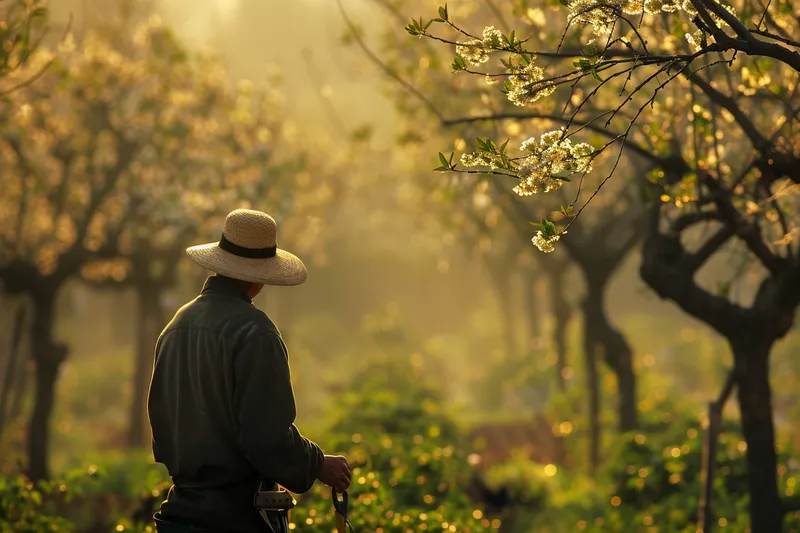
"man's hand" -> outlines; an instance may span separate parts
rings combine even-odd
[[[318,478],[323,483],[331,487],[336,491],[341,493],[346,491],[350,486],[352,474],[350,467],[347,461],[343,456],[325,455],[324,458],[322,470]]]

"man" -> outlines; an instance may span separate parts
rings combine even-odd
[[[216,274],[207,279],[200,295],[180,309],[158,338],[148,401],[148,409],[155,460],[166,465],[173,482],[166,499],[154,516],[158,533],[204,532],[211,533],[259,533],[276,530],[254,507],[254,495],[263,480],[270,488],[276,483],[294,493],[308,492],[317,479],[342,493],[350,486],[351,472],[345,457],[324,455],[318,446],[301,435],[294,424],[296,413],[286,349],[276,325],[251,302],[265,284],[289,286],[303,284],[308,273],[300,258],[276,246],[277,225],[271,216],[255,210],[235,210],[227,216],[220,241],[187,248],[187,254],[195,263]]]

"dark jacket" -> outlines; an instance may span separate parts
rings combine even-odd
[[[148,404],[155,460],[166,466],[174,483],[155,520],[183,520],[207,527],[246,533],[263,531],[263,522],[253,507],[253,495],[260,479],[271,480],[296,493],[303,493],[311,488],[322,468],[323,454],[319,447],[301,435],[294,424],[296,413],[286,348],[276,327],[266,314],[254,306],[238,282],[222,277],[208,277],[200,295],[179,310],[158,338]]]

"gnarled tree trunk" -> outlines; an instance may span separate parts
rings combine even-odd
[[[736,384],[738,400],[740,407],[742,431],[747,447],[746,456],[750,499],[751,533],[769,533],[782,531],[783,517],[783,510],[777,482],[777,456],[775,448],[775,435],[769,378],[769,355],[773,342],[770,338],[763,340],[751,335],[743,335],[742,337],[728,340],[733,352],[737,378]]]
[[[585,334],[590,336],[592,340],[602,346],[603,358],[615,374],[617,378],[617,400],[618,426],[621,432],[635,430],[638,426],[638,417],[635,374],[633,368],[633,356],[632,351],[623,335],[610,324],[604,308],[604,296],[608,278],[599,279],[587,276],[587,294],[583,303],[583,307]]]
[[[14,414],[8,407],[11,394],[18,376],[18,372],[20,353],[20,347],[22,340],[25,326],[26,308],[24,302],[18,307],[14,317],[11,342],[8,354],[8,359],[5,363],[2,386],[0,389],[0,437],[2,435],[6,425],[14,420]]]
[[[598,351],[602,351],[602,344],[594,338],[592,329],[584,328],[584,357],[588,395],[588,411],[587,415],[589,426],[589,432],[588,451],[590,471],[593,474],[599,464],[601,437],[600,412],[601,402],[599,375],[597,365]]]
[[[68,354],[68,348],[65,344],[57,342],[53,339],[55,322],[55,305],[58,292],[57,287],[44,287],[33,296],[33,306],[34,314],[31,332],[32,336],[32,348],[31,353],[36,367],[35,382],[35,402],[30,422],[28,443],[29,475],[32,480],[48,479],[49,475],[49,458],[50,430],[49,425],[54,403],[55,386],[60,368]]]
[[[147,418],[146,404],[150,378],[152,373],[155,346],[159,335],[165,323],[161,300],[162,288],[157,284],[144,279],[137,281],[135,287],[138,300],[137,335],[132,400],[130,406],[128,436],[128,444],[131,448],[146,447],[150,441],[149,422]]]

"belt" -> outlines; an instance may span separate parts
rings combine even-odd
[[[215,483],[211,481],[201,481],[178,478],[173,478],[172,482],[178,489],[199,490],[219,491],[223,492],[233,490],[252,491],[258,482],[252,479],[248,480],[233,481],[225,483]]]
[[[288,513],[296,504],[296,502],[289,492],[277,486],[274,482],[260,482],[253,501],[254,506],[261,516],[264,521],[273,533],[289,533]]]

